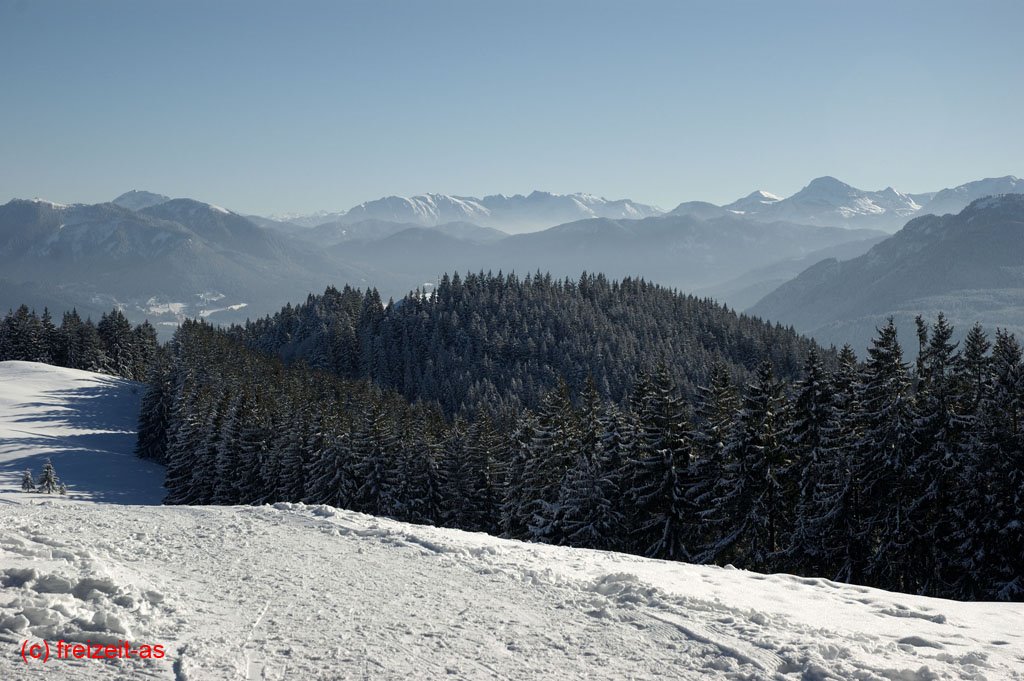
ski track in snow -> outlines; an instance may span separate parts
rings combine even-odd
[[[73,379],[80,385],[112,410],[132,401],[131,384],[80,372],[0,362],[0,661],[0,679],[170,679],[177,681],[232,679],[521,679],[525,678],[718,679],[921,681],[928,679],[1024,679],[1024,606],[1017,604],[961,603],[892,593],[816,579],[650,560],[629,555],[522,543],[473,533],[407,524],[329,507],[292,504],[256,507],[165,507],[95,502],[122,498],[106,488],[112,477],[99,474],[77,482],[56,466],[78,488],[70,500],[17,492],[15,473],[39,455],[33,448],[43,441],[50,455],[120,466],[135,490],[147,490],[146,476],[161,473],[125,455],[126,440],[98,439],[105,445],[92,452],[81,441],[101,410],[87,409],[89,424],[75,415],[77,396],[54,385]],[[165,660],[63,661],[24,664],[19,649],[24,640],[160,643],[168,652]],[[109,415],[101,432],[122,432]],[[35,439],[26,442],[15,430],[29,430]]]

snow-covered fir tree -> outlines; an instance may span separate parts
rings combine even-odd
[[[862,425],[853,475],[862,483],[863,526],[859,529],[871,550],[865,573],[877,583],[896,590],[908,588],[914,580],[913,564],[906,552],[916,534],[927,530],[923,527],[915,527],[913,510],[921,494],[921,481],[914,479],[915,457],[918,447],[915,437],[915,415],[910,377],[898,340],[895,324],[891,318],[874,340],[862,372],[858,398],[861,406]]]
[[[46,459],[43,465],[39,479],[36,485],[37,491],[48,494],[59,492],[60,481],[57,475],[54,467],[50,460]]]
[[[23,492],[32,492],[36,491],[36,484],[31,470],[25,470],[23,473],[21,483],[21,488]]]
[[[724,475],[709,518],[717,530],[717,540],[705,549],[704,559],[724,560],[749,569],[769,570],[774,569],[791,521],[790,508],[782,481],[782,474],[788,463],[784,439],[787,415],[782,383],[776,380],[770,364],[762,363],[747,390],[733,439],[726,446]]]

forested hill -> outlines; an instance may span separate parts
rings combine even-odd
[[[580,393],[591,375],[603,396],[619,402],[630,392],[637,372],[663,362],[685,394],[693,395],[696,386],[705,384],[715,362],[726,364],[737,381],[744,382],[760,362],[768,359],[779,377],[795,378],[813,343],[789,329],[740,315],[708,299],[699,299],[638,279],[611,281],[602,275],[584,274],[576,281],[554,279],[549,275],[478,274],[444,276],[429,296],[418,291],[393,304],[384,304],[375,291],[329,288],[322,295],[231,331],[253,348],[289,361],[302,360],[314,368],[332,371],[345,378],[369,378],[382,387],[400,391],[407,399],[437,401],[447,413],[475,413],[482,403],[500,411],[537,406],[541,394],[563,378],[574,393]]]

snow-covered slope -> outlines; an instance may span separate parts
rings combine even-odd
[[[969,604],[894,594],[819,580],[650,560],[620,554],[520,543],[478,534],[406,524],[322,506],[174,507],[41,501],[37,496],[5,491],[0,523],[0,584],[0,679],[173,679],[177,681],[240,679],[630,678],[635,679],[1022,679],[1024,666],[1023,605]],[[131,384],[111,385],[105,377],[20,363],[0,363],[0,437],[5,441],[24,426],[39,439],[21,447],[50,447],[98,420],[96,431],[118,430],[115,414],[131,411]],[[163,646],[163,659],[22,661],[22,644],[61,641]],[[105,448],[79,448],[75,456],[124,472],[139,470],[140,461],[105,459]],[[89,393],[77,400],[65,394],[98,388],[121,398]]]
[[[1024,179],[1020,179],[1014,176],[1005,176],[997,178],[988,178],[964,184],[954,188],[944,189],[936,193],[924,206],[921,213],[928,214],[943,215],[949,213],[958,213],[970,204],[974,200],[988,196],[1003,194],[1024,194]]]
[[[26,494],[20,491],[22,472],[29,468],[36,477],[48,457],[70,492],[66,500],[145,504],[159,504],[164,496],[162,467],[136,458],[133,453],[138,412],[144,386],[124,379],[88,372],[27,362],[0,361],[0,504],[14,502],[25,503],[51,497],[47,495]]]
[[[24,639],[118,641],[164,646],[168,656],[161,662],[119,661],[121,671],[167,679],[509,678],[856,679],[1022,679],[1024,648],[1019,626],[1024,610],[1020,605],[966,604],[893,594],[818,580],[648,560],[619,554],[518,543],[482,535],[405,524],[326,507],[142,507],[99,505],[89,508],[55,504],[10,507],[0,518],[0,573],[5,585],[0,611],[0,636],[11,651],[0,658],[0,678],[37,678],[15,653]],[[102,664],[55,659],[47,663],[49,678],[108,678]]]

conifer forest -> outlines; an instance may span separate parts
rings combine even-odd
[[[137,455],[166,465],[167,504],[261,504],[282,501],[326,504],[406,521],[491,533],[510,538],[832,579],[911,593],[962,599],[1024,600],[1024,461],[1022,349],[1013,334],[973,327],[959,344],[945,317],[918,321],[915,359],[904,352],[892,322],[881,328],[865,356],[822,348],[788,330],[640,280],[613,281],[586,273],[578,281],[473,273],[444,279],[435,291],[384,303],[374,290],[332,289],[271,316],[227,329],[189,320],[159,349],[144,326],[133,329],[112,312],[96,326],[67,315],[59,328],[24,308],[7,315],[0,340],[6,358],[19,358],[25,333],[53,338],[36,360],[91,366],[149,382],[140,416]]]

